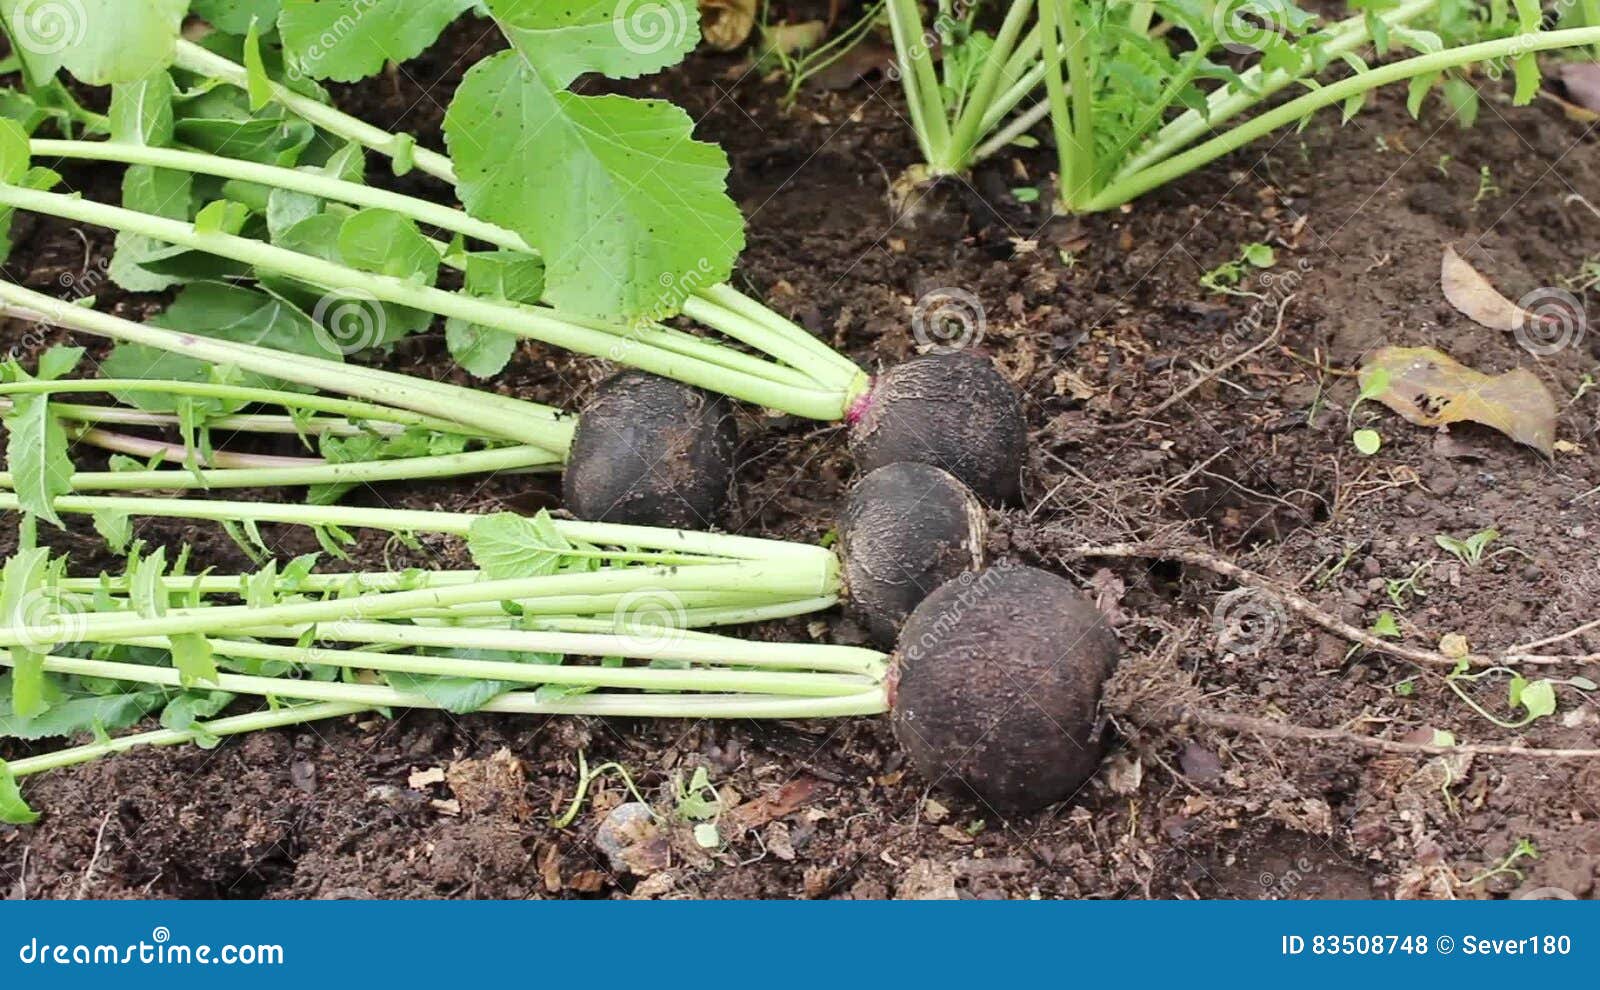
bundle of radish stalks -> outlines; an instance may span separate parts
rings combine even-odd
[[[855,647],[748,641],[701,631],[706,627],[795,616],[830,607],[841,595],[838,558],[827,549],[775,541],[533,517],[118,497],[62,496],[52,506],[58,514],[91,514],[102,531],[141,515],[228,522],[258,537],[261,524],[286,522],[340,532],[375,528],[405,541],[438,534],[464,538],[477,569],[324,573],[313,554],[244,574],[187,573],[187,560],[132,545],[124,574],[74,579],[24,525],[24,546],[0,572],[0,667],[0,734],[29,739],[94,732],[96,742],[0,764],[0,819],[31,822],[17,779],[143,746],[214,743],[223,736],[396,707],[521,714],[712,718],[819,718],[892,712],[897,736],[931,781],[962,785],[998,811],[1026,811],[1069,797],[1096,764],[1095,710],[1116,649],[1103,621],[1066,581],[1026,567],[967,572],[926,599],[907,623],[895,656]],[[243,696],[268,699],[267,710],[214,718]],[[110,736],[159,710],[161,730]],[[14,496],[0,495],[0,511],[19,507]]]

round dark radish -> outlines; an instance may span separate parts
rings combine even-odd
[[[1019,394],[988,360],[965,352],[950,351],[925,354],[896,366],[875,381],[872,389],[850,413],[850,447],[859,468],[866,473],[893,462],[917,462],[935,465],[961,480],[988,505],[1008,505],[1020,501],[1021,469],[1026,447],[1026,429]]]
[[[1073,796],[1092,775],[1101,756],[1096,717],[1103,686],[1115,667],[1119,647],[1102,614],[1062,578],[1031,567],[1010,564],[963,575],[936,590],[911,615],[896,650],[897,675],[892,720],[897,738],[921,774],[930,781],[964,789],[1000,813],[1029,813]]]
[[[848,605],[878,646],[891,647],[908,615],[933,591],[961,573],[981,568],[987,527],[983,508],[964,484],[946,472],[930,465],[904,462],[881,467],[859,480],[848,493],[840,525],[840,546]]]
[[[580,416],[563,481],[564,503],[578,518],[593,521],[680,528],[708,529],[719,519],[730,492],[738,434],[730,401],[680,383],[638,371],[625,371],[605,381]]]

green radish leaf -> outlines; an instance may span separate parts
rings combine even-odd
[[[387,61],[404,62],[423,52],[449,24],[478,0],[284,0],[278,22],[285,49],[295,69],[314,78],[353,83],[381,71]]]
[[[1531,721],[1551,715],[1556,711],[1557,705],[1553,682],[1548,679],[1543,679],[1530,683],[1524,683],[1519,690],[1513,691],[1512,705],[1519,705],[1527,711],[1526,721]]]
[[[0,571],[0,614],[10,628],[26,628],[49,622],[52,613],[57,611],[55,604],[43,590],[49,570],[49,550],[45,546],[15,551]],[[45,695],[42,643],[26,643],[9,648],[13,668],[11,676],[11,705],[13,713],[24,718],[34,718],[50,707]]]
[[[23,55],[35,80],[43,81],[63,66],[84,83],[97,86],[136,81],[171,63],[187,6],[186,0],[72,0],[50,4],[39,0],[0,0],[0,14],[16,49]]]
[[[173,106],[177,88],[166,71],[158,71],[146,77],[113,87],[109,115],[112,141],[156,147],[171,145],[175,135],[175,114]]]
[[[479,710],[491,700],[509,691],[527,687],[519,682],[497,681],[450,677],[438,677],[386,671],[385,678],[394,689],[422,694],[432,702],[455,714],[469,714]],[[559,665],[564,658],[557,654],[461,649],[447,649],[429,654],[447,658],[547,665]]]
[[[224,199],[214,201],[201,208],[194,218],[194,227],[197,234],[220,234],[236,235],[241,231],[250,214],[250,210],[243,204]]]
[[[445,340],[450,353],[457,364],[475,377],[486,378],[496,375],[508,364],[518,345],[518,336],[501,330],[486,327],[456,318],[449,318],[445,325]]]
[[[273,96],[272,84],[263,61],[260,44],[260,35],[256,21],[253,20],[248,29],[244,44],[243,58],[247,74],[247,93],[252,111],[259,111],[271,103]]]
[[[571,543],[560,533],[547,513],[542,511],[531,517],[504,512],[496,513],[476,519],[469,529],[467,539],[469,552],[476,566],[491,580],[544,576],[556,573],[562,565],[564,553],[573,549]]]
[[[4,760],[0,760],[0,822],[15,825],[28,825],[37,821],[40,815],[31,809],[22,797],[16,778]]]
[[[196,633],[169,636],[173,666],[179,671],[182,682],[187,686],[202,682],[216,683],[218,675],[212,646],[205,636]]]
[[[500,250],[466,254],[465,284],[468,292],[475,296],[528,304],[538,303],[544,292],[544,266],[541,258],[518,252]]]
[[[1442,84],[1441,93],[1462,129],[1469,129],[1474,126],[1477,120],[1480,107],[1480,99],[1476,90],[1472,84],[1461,78],[1451,77]]]
[[[544,291],[544,267],[541,259],[520,252],[493,251],[465,254],[465,288],[470,295],[516,303],[537,303]],[[499,373],[509,361],[518,344],[517,335],[453,318],[446,321],[446,341],[453,358],[471,374],[483,378]]]
[[[315,128],[304,120],[259,117],[246,120],[194,118],[179,119],[175,128],[177,140],[198,150],[225,157],[239,158],[262,164],[292,167],[298,164],[300,156],[316,136]]]
[[[185,731],[194,727],[196,722],[214,717],[231,703],[235,696],[227,692],[212,690],[186,692],[172,699],[161,712],[160,722],[163,728],[178,731]]]
[[[249,30],[253,21],[258,21],[265,26],[276,24],[282,0],[191,0],[190,7],[193,13],[209,22],[220,31],[230,34],[243,35]]]
[[[726,280],[743,245],[743,218],[726,192],[727,160],[720,148],[691,139],[693,121],[670,103],[613,96],[581,96],[565,90],[576,77],[589,71],[627,79],[674,64],[696,44],[698,13],[691,0],[664,0],[653,9],[654,18],[617,18],[615,0],[577,0],[564,6],[521,0],[489,0],[487,5],[515,49],[489,57],[469,71],[446,114],[445,135],[459,174],[458,193],[472,214],[514,230],[540,251],[548,269],[548,300],[560,308],[591,316],[666,318],[698,287]]]
[[[201,282],[185,287],[167,310],[150,321],[153,325],[209,337],[339,361],[340,355],[324,346],[318,335],[319,328],[306,315],[279,297],[246,287],[213,282]],[[101,364],[100,372],[104,377],[208,382],[216,380],[216,368],[210,364],[142,345],[118,344]],[[118,393],[118,400],[149,411],[174,412],[180,407],[176,397],[156,391]],[[232,380],[239,385],[297,391],[305,390],[298,386],[251,372],[241,372]],[[208,398],[202,408],[217,412],[236,412],[239,403]]]
[[[109,510],[102,510],[92,514],[92,522],[96,531],[113,551],[119,555],[126,553],[134,535],[130,516],[126,513]]]
[[[339,254],[347,265],[365,271],[413,281],[430,286],[436,283],[441,258],[411,219],[393,211],[382,209],[364,209],[348,217],[341,226],[338,237]]]
[[[675,64],[692,51],[700,39],[698,6],[694,0],[661,0],[628,16],[627,5],[613,0],[574,0],[560,5],[539,0],[485,0],[490,13],[511,44],[553,89],[563,89],[583,74],[596,73],[615,79],[630,79],[659,71]]]
[[[1353,443],[1358,452],[1364,456],[1371,456],[1377,453],[1381,447],[1382,441],[1381,435],[1377,431],[1370,429],[1361,429],[1355,431],[1352,436]]]
[[[12,486],[22,510],[63,528],[63,523],[53,507],[54,497],[72,492],[71,477],[75,469],[68,454],[68,438],[60,420],[50,412],[48,393],[14,395],[11,399],[11,408],[0,417],[4,424],[7,437],[6,451]]]
[[[160,689],[130,687],[125,691],[118,684],[118,693],[59,698],[53,701],[48,711],[31,719],[17,716],[0,691],[0,736],[27,741],[83,735],[97,730],[114,731],[134,725],[162,705],[165,695]]]
[[[55,345],[46,350],[38,359],[36,377],[41,380],[53,381],[70,374],[80,362],[85,352],[85,348],[65,345]]]
[[[13,120],[0,118],[0,181],[13,185],[19,183],[28,172],[31,162],[31,146],[29,137],[22,127]]]

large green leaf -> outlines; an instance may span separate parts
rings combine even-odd
[[[188,0],[0,0],[0,18],[4,18],[8,34],[36,80],[44,80],[63,66],[84,83],[99,85],[134,82],[171,63]]]
[[[291,62],[301,72],[315,78],[354,82],[379,72],[387,61],[402,62],[417,56],[436,40],[441,31],[478,0],[283,0],[278,26]]]
[[[70,493],[73,466],[68,454],[68,442],[65,430],[58,418],[50,412],[48,394],[13,395],[11,408],[3,417],[7,437],[6,452],[12,487],[23,510],[59,526],[63,524],[53,508],[54,496]]]
[[[315,324],[299,310],[276,296],[244,287],[220,283],[202,282],[185,287],[167,310],[150,321],[156,325],[204,336],[337,360],[339,356],[321,344]],[[153,378],[200,382],[216,380],[218,370],[211,364],[142,345],[118,344],[101,364],[101,375],[112,378]],[[179,399],[156,391],[123,394],[119,399],[152,411],[175,411]],[[233,379],[237,384],[293,390],[294,386],[256,373],[240,373]]]
[[[729,164],[720,147],[692,140],[692,119],[672,104],[614,96],[580,96],[551,85],[584,63],[577,56],[554,47],[588,35],[549,31],[550,50],[503,52],[470,69],[447,113],[444,132],[459,175],[459,195],[472,214],[515,230],[540,251],[547,265],[547,299],[559,307],[592,316],[664,318],[676,312],[693,289],[726,280],[743,245],[743,218],[725,190]]]

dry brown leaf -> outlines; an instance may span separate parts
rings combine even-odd
[[[1600,114],[1600,62],[1566,62],[1560,66],[1559,75],[1569,100],[1574,104],[1592,114]]]
[[[698,0],[701,13],[702,37],[706,44],[719,51],[730,51],[739,47],[748,39],[755,25],[757,0]]]
[[[1457,254],[1453,247],[1446,246],[1441,265],[1441,285],[1445,298],[1460,312],[1481,325],[1506,332],[1513,332],[1537,317],[1513,303],[1499,292],[1475,269]]]
[[[435,767],[412,771],[408,778],[408,786],[414,790],[422,790],[436,784],[442,783],[447,779],[443,767]]]
[[[1553,455],[1557,410],[1555,401],[1541,381],[1526,369],[1520,368],[1497,375],[1488,375],[1465,366],[1437,349],[1386,347],[1374,353],[1358,374],[1364,391],[1382,384],[1382,376],[1387,375],[1387,386],[1374,397],[1415,425],[1437,426],[1466,421],[1487,425],[1549,456]]]

